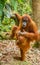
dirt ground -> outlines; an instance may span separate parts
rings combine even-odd
[[[30,50],[25,53],[25,61],[20,61],[21,53],[20,55],[20,50],[16,44],[16,41],[14,40],[3,40],[5,41],[0,40],[0,65],[40,65],[40,50],[37,48],[32,48],[31,46]]]

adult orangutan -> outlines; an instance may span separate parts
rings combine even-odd
[[[21,60],[24,60],[25,58],[25,53],[30,47],[30,42],[34,40],[37,40],[39,36],[38,35],[38,31],[37,27],[35,23],[31,18],[30,16],[26,14],[22,16],[21,16],[18,14],[14,14],[18,20],[19,24],[18,26],[15,25],[12,29],[11,38],[12,36],[12,38],[16,36],[17,40],[17,45],[19,46],[21,53]],[[14,16],[11,16],[11,18],[14,18]]]

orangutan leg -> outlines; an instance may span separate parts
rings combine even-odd
[[[25,60],[25,52],[23,50],[19,50],[21,51],[21,59],[22,61]]]

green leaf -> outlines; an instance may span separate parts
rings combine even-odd
[[[22,0],[18,0],[19,3],[22,3],[24,1]]]

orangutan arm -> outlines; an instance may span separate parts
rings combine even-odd
[[[15,35],[16,31],[18,27],[16,25],[14,26],[13,26],[11,30],[11,34],[10,36],[12,39]]]
[[[19,32],[20,34],[21,35],[30,39],[37,40],[39,37],[39,35],[37,27],[35,23],[34,22],[30,25],[32,25],[32,29],[30,28],[33,32],[29,32],[23,31],[25,32]]]
[[[38,34],[34,33],[24,32],[24,36],[31,39],[36,40],[38,39]]]

